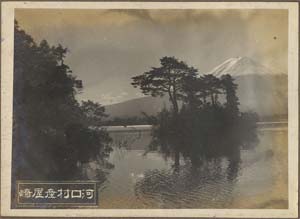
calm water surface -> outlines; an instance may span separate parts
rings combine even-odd
[[[255,148],[241,151],[241,159],[239,163],[234,165],[226,158],[210,162],[197,169],[191,167],[182,160],[179,172],[175,172],[172,167],[173,163],[172,159],[165,159],[161,154],[154,152],[144,153],[151,140],[151,131],[110,132],[113,142],[113,150],[108,161],[114,165],[99,189],[99,208],[287,208],[287,129],[278,128],[258,129],[258,142]],[[91,162],[85,170],[90,179],[97,180],[97,165]]]

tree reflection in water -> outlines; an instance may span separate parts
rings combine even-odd
[[[212,206],[219,208],[225,207],[230,203],[232,191],[238,178],[241,161],[241,150],[246,150],[251,148],[257,144],[258,139],[256,135],[256,129],[254,128],[245,133],[235,130],[235,134],[229,131],[219,136],[215,136],[214,140],[210,142],[206,141],[206,145],[198,140],[177,138],[169,139],[160,139],[154,136],[151,146],[153,149],[153,144],[180,143],[189,141],[190,142],[202,144],[202,151],[190,150],[181,151],[182,156],[180,169],[174,165],[172,169],[166,170],[150,170],[145,172],[143,178],[136,183],[135,188],[135,193],[138,199],[146,206],[153,206],[161,208],[208,208]],[[173,157],[171,151],[165,150],[159,150],[162,155],[166,158]],[[196,148],[196,145],[184,147],[182,144],[179,148]],[[166,145],[155,148],[164,149],[170,148]],[[227,150],[219,149],[222,148]]]

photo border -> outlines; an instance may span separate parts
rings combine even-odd
[[[1,202],[1,216],[41,217],[45,216],[49,217],[227,217],[268,218],[293,218],[298,217],[298,145],[299,138],[298,125],[299,120],[298,95],[299,41],[299,6],[298,2],[137,2],[132,2],[1,2],[1,17],[1,85]],[[289,13],[288,36],[288,146],[288,185],[289,209],[11,209],[11,174],[12,146],[12,109],[13,87],[13,56],[14,51],[13,47],[14,31],[14,9],[24,8],[39,9],[37,8],[57,9],[61,8],[68,9],[174,9],[287,9]]]

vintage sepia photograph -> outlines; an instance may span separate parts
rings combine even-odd
[[[61,3],[12,3],[2,3],[2,18],[7,21],[5,29],[2,25],[2,65],[6,66],[1,69],[2,123],[7,122],[2,126],[1,201],[8,200],[1,211],[18,217],[23,210],[26,216],[41,216],[44,208],[58,216],[184,216],[297,217],[298,153],[298,3],[292,3],[148,3]]]

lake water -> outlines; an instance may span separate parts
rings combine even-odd
[[[230,162],[225,158],[208,164],[196,170],[185,164],[184,160],[180,160],[182,165],[179,172],[175,172],[172,167],[173,160],[164,158],[161,154],[154,152],[145,153],[147,147],[151,141],[151,132],[147,130],[140,130],[117,132],[110,132],[113,142],[114,151],[110,154],[109,161],[115,166],[108,173],[104,182],[99,187],[99,208],[106,208],[287,208],[288,193],[287,180],[288,176],[287,171],[288,166],[287,159],[287,129],[283,127],[258,129],[258,141],[256,147],[250,150],[241,150],[241,162],[240,162],[234,178],[230,177]],[[97,180],[97,165],[92,162],[86,166],[86,173],[90,179]]]

